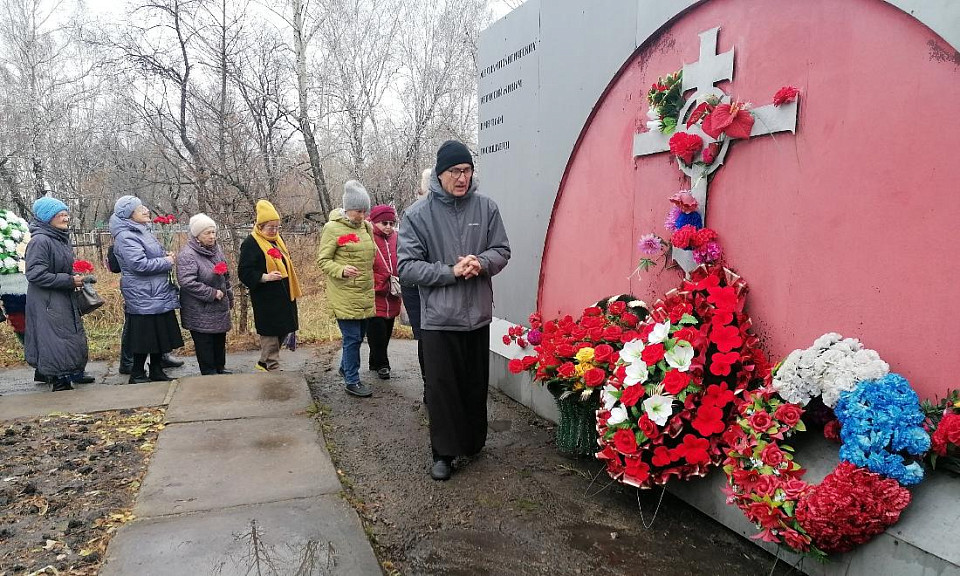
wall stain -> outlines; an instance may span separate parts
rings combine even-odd
[[[960,67],[960,51],[951,50],[942,46],[934,39],[930,39],[927,43],[930,49],[930,60],[933,61],[943,63],[953,63],[955,67]]]

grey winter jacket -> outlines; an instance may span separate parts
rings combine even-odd
[[[31,238],[25,253],[26,276],[28,283],[25,314],[25,339],[24,344],[26,361],[42,375],[52,377],[66,376],[84,371],[88,358],[88,343],[83,324],[76,302],[73,274],[74,255],[67,231],[57,229],[46,223],[34,221],[30,226]]]
[[[432,174],[429,194],[406,210],[398,235],[398,269],[402,283],[419,286],[421,299],[421,330],[471,331],[487,325],[492,321],[493,294],[491,277],[505,268],[510,257],[509,241],[497,206],[493,200],[478,193],[475,176],[465,196],[457,198],[443,190],[437,177]],[[454,277],[453,268],[459,258],[470,254],[477,255],[483,269],[480,276],[466,280]]]
[[[234,297],[229,272],[218,274],[214,272],[214,267],[219,263],[225,263],[225,257],[219,245],[209,248],[200,245],[196,238],[191,238],[180,251],[177,257],[177,277],[180,288],[181,324],[185,329],[202,333],[227,333],[231,327],[230,311],[233,305]],[[216,290],[222,291],[224,295],[220,301],[215,299]]]
[[[164,313],[179,308],[179,299],[176,287],[170,281],[169,274],[173,265],[165,259],[166,252],[159,242],[145,225],[113,215],[110,218],[110,230],[114,238],[114,252],[121,268],[121,290],[125,303],[125,311],[130,314],[144,315]]]

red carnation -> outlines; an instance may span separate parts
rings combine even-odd
[[[677,132],[669,139],[669,146],[670,152],[678,157],[686,164],[692,164],[694,156],[703,148],[704,143],[702,138],[695,134],[690,134],[683,132]]]
[[[532,369],[536,367],[538,363],[538,356],[528,355],[523,358],[522,361],[523,369],[528,370]]]
[[[598,368],[591,368],[584,373],[584,382],[589,387],[596,387],[604,383],[607,376],[606,371]]]
[[[827,440],[838,443],[841,443],[840,437],[841,425],[838,419],[833,419],[824,426],[824,436]]]
[[[338,246],[344,246],[350,243],[359,243],[360,241],[358,235],[354,233],[340,235],[337,240]]]
[[[628,455],[636,453],[638,447],[636,440],[635,435],[632,431],[625,429],[619,429],[614,433],[613,440],[615,446],[618,451],[623,454]]]
[[[669,394],[674,395],[678,394],[687,387],[690,381],[690,378],[688,374],[677,370],[669,370],[665,375],[663,381],[665,391]]]
[[[950,413],[943,416],[937,428],[931,436],[931,447],[934,452],[940,456],[945,456],[948,454],[949,444],[960,445],[960,414]]]
[[[213,268],[213,272],[218,275],[225,275],[228,271],[228,267],[226,262],[218,262]]]
[[[278,259],[276,260],[282,259],[283,256],[281,251],[279,249],[275,248],[271,248],[267,251],[267,255],[274,259]]]
[[[645,391],[642,385],[636,384],[626,388],[622,393],[620,401],[624,406],[632,407],[645,395]]]
[[[506,345],[510,345],[512,341],[511,337],[508,335],[503,335],[502,338],[502,342]]]
[[[682,227],[674,233],[671,238],[671,244],[675,247],[681,249],[689,249],[691,241],[697,230],[694,226],[689,224]]]
[[[89,274],[94,272],[94,267],[89,261],[85,260],[75,260],[73,264],[73,270],[74,274]]]
[[[712,241],[716,241],[718,237],[717,233],[713,230],[709,228],[702,228],[694,234],[691,240],[691,245],[695,248],[701,247]]]
[[[799,90],[792,86],[783,86],[774,94],[773,101],[774,106],[778,106],[792,101],[799,95]]]
[[[754,430],[760,433],[764,433],[772,426],[772,419],[767,412],[761,410],[756,412],[749,417],[749,423]]]

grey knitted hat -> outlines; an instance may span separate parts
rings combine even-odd
[[[365,212],[369,212],[371,207],[371,202],[369,194],[361,183],[356,180],[349,180],[344,185],[344,192],[342,200],[342,205],[344,210],[360,210]]]

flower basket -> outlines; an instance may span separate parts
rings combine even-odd
[[[580,401],[580,394],[573,394],[564,398],[556,397],[556,401],[560,415],[556,428],[556,441],[558,453],[574,456],[592,456],[598,450],[596,420],[596,412],[599,408],[599,398],[593,394],[587,401]]]

